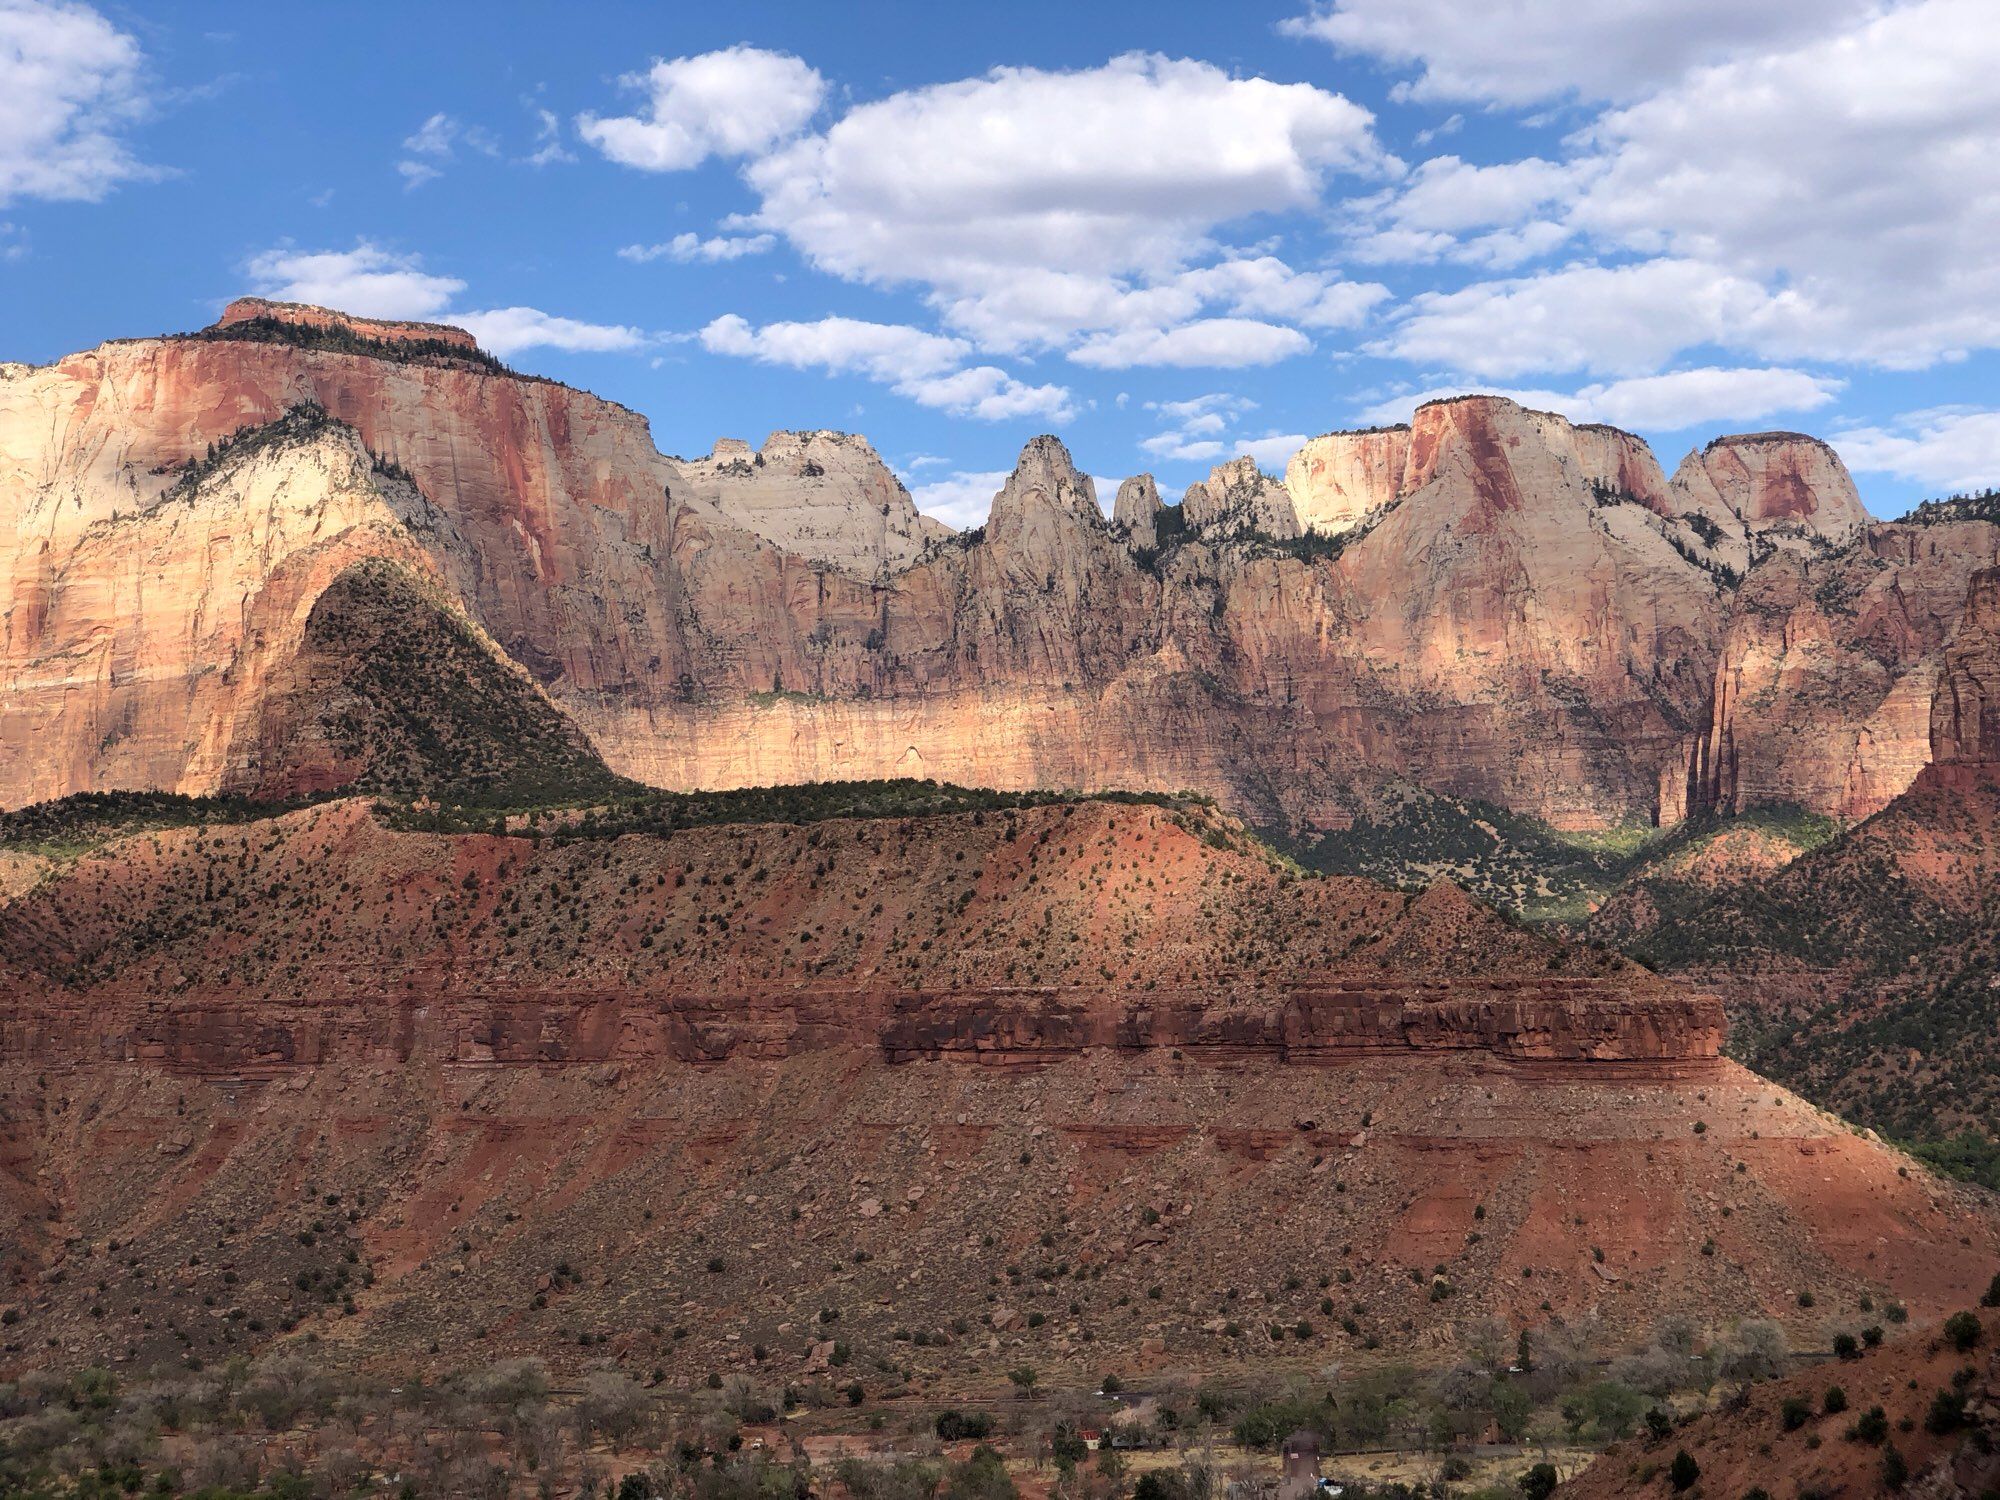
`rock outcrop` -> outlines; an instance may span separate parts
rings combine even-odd
[[[1124,480],[1117,491],[1113,511],[1113,525],[1136,551],[1155,548],[1159,541],[1159,514],[1163,505],[1152,475],[1142,474]]]
[[[1714,514],[1719,508],[1735,515],[1753,534],[1804,534],[1839,545],[1852,541],[1869,520],[1844,464],[1829,445],[1801,433],[1769,432],[1719,438],[1683,459],[1672,484],[1685,498],[1687,508]]]
[[[1262,471],[1254,459],[1244,456],[1214,467],[1207,480],[1188,486],[1181,503],[1185,524],[1205,540],[1222,541],[1254,536],[1284,541],[1301,535],[1298,516],[1283,485]]]
[[[863,580],[906,568],[952,532],[943,524],[918,512],[911,496],[865,438],[844,432],[775,432],[754,452],[740,440],[721,440],[706,458],[679,463],[691,494],[712,505],[722,517],[801,557],[823,561]]]
[[[1328,535],[1340,535],[1365,523],[1402,497],[1410,446],[1410,427],[1401,426],[1332,433],[1311,439],[1289,460],[1283,481],[1301,527]]]
[[[468,352],[477,352],[477,340],[464,329],[450,325],[416,321],[372,319],[313,305],[271,301],[260,297],[242,297],[229,302],[214,326],[219,330],[235,329],[240,325],[263,323],[276,324],[309,333],[330,333],[397,346],[434,344]]]

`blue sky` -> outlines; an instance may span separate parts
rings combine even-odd
[[[865,432],[932,510],[970,524],[1027,436],[1051,429],[1100,477],[1152,470],[1172,493],[1240,450],[1276,469],[1305,435],[1404,416],[1426,394],[1487,388],[1644,433],[1667,465],[1716,433],[1784,425],[1831,436],[1878,514],[1931,494],[1999,482],[2000,120],[1990,106],[2000,47],[1989,0],[1540,0],[1319,0],[1208,4],[269,5],[0,2],[0,357],[42,362],[109,337],[200,326],[246,290],[465,323],[512,363],[606,394],[647,414],[664,451],[702,454],[715,438],[821,425]]]

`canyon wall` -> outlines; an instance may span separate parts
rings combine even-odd
[[[1341,826],[1376,782],[1401,778],[1578,829],[1782,799],[1853,817],[1891,798],[1926,760],[1931,686],[1971,570],[2000,561],[1991,524],[1861,527],[1851,482],[1825,445],[1783,433],[1724,440],[1688,457],[1670,483],[1636,437],[1479,396],[1425,404],[1406,428],[1314,438],[1278,482],[1241,460],[1163,508],[1150,481],[1124,486],[1113,518],[1053,438],[1030,443],[983,530],[950,537],[921,515],[864,440],[835,433],[780,434],[683,463],[660,455],[637,414],[553,382],[515,375],[439,330],[245,302],[201,334],[111,343],[42,368],[0,367],[0,803],[127,786],[209,791],[266,785],[265,759],[297,760],[257,737],[263,701],[319,590],[362,558],[388,557],[434,580],[622,774],[669,788],[907,774],[1010,787],[1206,789],[1257,821],[1292,828]],[[289,411],[320,409],[340,431],[286,432]]]

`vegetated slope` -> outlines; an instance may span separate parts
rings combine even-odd
[[[511,834],[399,831],[353,800],[250,823],[141,831],[79,858],[0,910],[0,1237],[7,1364],[212,1358],[315,1332],[327,1356],[410,1367],[539,1354],[565,1369],[610,1354],[685,1385],[732,1373],[994,1389],[1012,1367],[1204,1370],[1447,1351],[1465,1322],[1495,1314],[1523,1327],[1598,1312],[1609,1330],[1648,1329],[1665,1312],[1784,1315],[1807,1345],[1873,1298],[1929,1319],[1990,1278],[2000,1246],[1983,1204],[1721,1058],[1716,1003],[1628,964],[1515,927],[1446,886],[1408,896],[1355,880],[1302,878],[1203,806],[1089,800],[918,816],[620,831],[617,819],[572,812]]]
[[[2000,1317],[1970,1313],[1947,1333],[1885,1344],[1780,1380],[1752,1386],[1671,1431],[1627,1441],[1608,1450],[1559,1493],[1585,1500],[1688,1491],[1708,1495],[1871,1495],[1901,1491],[1928,1496],[1972,1496],[1992,1493],[2000,1474]],[[1674,1461],[1685,1453],[1682,1470],[1685,1485],[1674,1478]]]
[[[1760,883],[1741,885],[1704,904],[1661,913],[1660,923],[1631,941],[1629,951],[1663,969],[1681,973],[1722,993],[1736,1019],[1734,1049],[1747,1063],[1849,1116],[1902,1139],[1936,1142],[1970,1127],[1989,1137],[2000,1133],[2000,1045],[1992,1019],[2000,982],[2000,776],[1991,769],[1934,767],[1887,810]],[[1990,1161],[1983,1175],[2000,1188]]]
[[[1631,825],[1597,833],[1564,832],[1498,807],[1391,782],[1357,796],[1349,825],[1309,838],[1289,838],[1276,829],[1266,835],[1307,867],[1326,873],[1354,875],[1405,888],[1447,879],[1489,904],[1527,921],[1556,923],[1596,941],[1619,942],[1705,903],[1725,888],[1766,877],[1836,835],[1841,824],[1799,808],[1756,807],[1740,814],[1699,812],[1667,830]]]
[[[1401,888],[1448,880],[1483,901],[1530,921],[1581,915],[1615,885],[1646,836],[1636,827],[1605,836],[1568,835],[1494,805],[1439,794],[1405,783],[1389,783],[1354,798],[1357,805],[1347,826],[1308,839],[1288,840],[1274,830],[1273,840],[1295,853],[1302,864],[1324,873],[1358,876]]]
[[[2000,570],[1974,574],[1960,625],[1944,649],[1929,714],[1933,763],[1887,809],[1759,885],[1740,887],[1632,939],[1632,952],[1716,985],[1741,1019],[1739,1053],[1831,1106],[1896,1135],[1933,1144],[1970,1126],[1978,1134],[1953,1149],[1959,1166],[2000,1187],[2000,1152],[1979,1143],[2000,1133],[2000,1054],[1991,1015],[2000,986]]]
[[[1764,882],[1802,856],[1828,843],[1842,831],[1840,823],[1796,807],[1757,807],[1735,815],[1702,814],[1653,837],[1619,863],[1617,883],[1573,927],[1589,938],[1624,947],[1641,934],[1680,923],[1723,893]]]
[[[475,627],[435,584],[395,562],[371,558],[339,574],[314,601],[297,651],[284,666],[281,683],[263,704],[256,769],[258,794],[273,798],[342,788],[474,805],[522,805],[596,798],[636,788],[610,773],[585,738],[527,675]]]

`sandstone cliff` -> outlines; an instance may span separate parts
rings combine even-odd
[[[1938,764],[2000,764],[2000,570],[1989,569],[1974,573],[1956,631],[1944,651],[1938,692],[1931,708],[1931,755]]]
[[[461,338],[255,303],[201,334],[108,344],[45,367],[0,370],[0,803],[108,787],[228,788],[267,784],[256,727],[317,593],[354,562],[379,555],[428,578],[580,728],[613,771],[662,786],[724,786],[913,773],[990,786],[1207,788],[1261,823],[1337,827],[1374,779],[1395,777],[1577,828],[1783,799],[1851,817],[1886,803],[1927,758],[1929,690],[1972,569],[1996,562],[1991,523],[1852,529],[1858,511],[1837,459],[1809,440],[1770,435],[1710,445],[1669,485],[1638,439],[1481,396],[1427,404],[1405,430],[1315,438],[1291,465],[1297,496],[1243,462],[1223,466],[1176,510],[1136,483],[1107,524],[1092,487],[1054,438],[1031,442],[982,531],[942,538],[859,438],[777,433],[759,454],[728,448],[686,465],[659,455],[637,415],[561,385],[508,373]],[[276,422],[312,403],[350,436],[270,448],[254,471],[210,468],[210,449]]]

